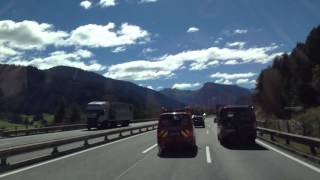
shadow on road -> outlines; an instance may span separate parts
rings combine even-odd
[[[230,144],[231,143],[227,144],[220,144],[224,147],[231,150],[269,150],[260,145],[256,143],[247,144],[243,143],[236,143]]]
[[[157,155],[161,158],[195,158],[197,156],[198,152],[198,147],[193,148],[195,149],[173,149],[167,150],[160,154]]]

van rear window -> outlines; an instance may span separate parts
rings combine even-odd
[[[192,123],[189,115],[185,114],[165,114],[167,115],[162,115],[160,116],[159,125],[163,127],[178,126],[184,125],[188,125]]]
[[[255,117],[254,112],[251,108],[230,108],[226,109],[223,109],[221,112],[220,116],[223,121],[228,121],[228,120],[232,121],[241,122],[250,122],[255,121]]]

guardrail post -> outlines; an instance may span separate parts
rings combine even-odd
[[[134,133],[134,131],[132,130],[130,130],[130,134],[133,135]]]
[[[139,127],[139,133],[143,132],[142,131],[141,127],[140,129]]]
[[[4,167],[8,165],[7,161],[7,157],[3,157],[2,156],[1,161],[0,167]]]
[[[123,137],[122,131],[121,133],[120,131],[119,137]]]
[[[290,139],[288,138],[286,138],[286,144],[289,145],[290,145]]]
[[[85,139],[84,142],[84,146],[88,146],[89,145],[88,140],[89,139]]]
[[[107,134],[104,138],[104,141],[109,141]]]
[[[59,152],[58,149],[58,147],[56,145],[54,148],[53,146],[53,150],[51,154],[55,154]]]
[[[312,145],[310,145],[310,151],[312,155],[317,155],[317,153],[316,148]]]
[[[271,133],[270,136],[271,140],[274,141],[275,141],[273,133]]]

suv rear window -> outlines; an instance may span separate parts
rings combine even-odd
[[[159,126],[164,127],[181,126],[190,125],[192,123],[189,115],[185,114],[164,114],[166,115],[161,115],[160,118],[159,122]]]
[[[222,109],[220,113],[220,119],[223,121],[231,121],[235,123],[243,123],[255,121],[255,117],[253,109],[249,108],[225,108],[227,109]]]

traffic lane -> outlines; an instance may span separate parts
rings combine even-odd
[[[78,180],[86,180],[90,179],[94,180],[109,179],[114,179],[126,169],[138,161],[144,158],[146,156],[141,152],[152,144],[154,144],[155,136],[155,131],[145,133],[134,136],[111,143],[80,152],[58,160],[49,163],[45,163],[40,166],[37,166],[33,168],[3,177],[3,179],[14,180],[20,179],[29,180],[55,180],[59,179]]]
[[[10,157],[7,159],[8,163],[13,164],[37,158],[48,156],[53,152],[53,148],[46,148],[48,149],[43,149],[38,151],[34,151],[29,153],[20,154],[15,156]],[[77,142],[64,145],[58,147],[58,151],[61,152],[62,152],[73,149],[83,147],[84,143],[83,141],[79,141],[81,142]],[[90,144],[94,144],[100,142],[104,142],[104,137],[99,137],[101,138],[97,138],[88,140],[89,145]],[[111,142],[119,137],[119,134],[115,134],[113,135],[109,135],[108,138]],[[130,132],[126,132],[122,134],[124,135],[122,136],[130,135]],[[135,133],[138,133],[136,130]]]
[[[216,136],[216,126],[214,125],[212,129],[212,132],[214,136],[212,140],[213,152],[213,171],[218,172],[223,171],[225,179],[241,179],[245,180],[250,179],[262,179],[260,180],[269,179],[280,179],[278,180],[287,179],[300,180],[304,179],[308,180],[313,179],[319,179],[320,175],[319,173],[288,158],[264,147],[258,144],[246,146],[236,146],[226,147],[221,145],[218,140]]]
[[[221,146],[217,139],[216,134],[215,127],[211,118],[206,120],[207,130],[201,129],[203,128],[196,129],[198,152],[197,156],[193,158],[187,157],[183,157],[179,154],[170,158],[159,158],[156,154],[155,150],[151,152],[147,157],[134,165],[117,178],[122,180],[131,179],[182,179],[186,180],[191,179],[243,179],[245,180],[256,179],[319,179],[319,173],[312,170],[274,152],[264,148],[257,144],[253,146],[240,146],[232,148],[228,148]],[[211,160],[209,164],[206,150],[209,145]]]
[[[89,131],[85,129],[84,129],[68,131],[64,131],[51,133],[32,135],[28,136],[13,137],[4,139],[0,139],[0,150],[5,148],[23,145],[28,144],[32,144],[42,142],[57,140],[69,138],[74,137],[82,136],[99,133],[103,132],[107,132],[111,130],[118,129],[116,128],[112,128],[114,129],[96,130]],[[151,124],[157,121],[153,121],[151,122],[132,123],[128,126],[133,127],[134,127]]]
[[[152,149],[142,160],[134,164],[117,177],[116,180],[135,180],[148,179],[161,180],[166,179],[171,180],[184,180],[205,179],[203,180],[212,179],[224,179],[220,172],[211,175],[212,168],[212,164],[208,161],[208,157],[206,151],[207,148],[211,142],[211,138],[208,138],[205,128],[195,128],[196,141],[198,149],[197,156],[191,156],[187,149],[186,151],[180,150],[171,152],[167,152],[164,157],[160,157],[156,154],[158,153],[157,148]],[[212,154],[209,149],[210,156]]]

